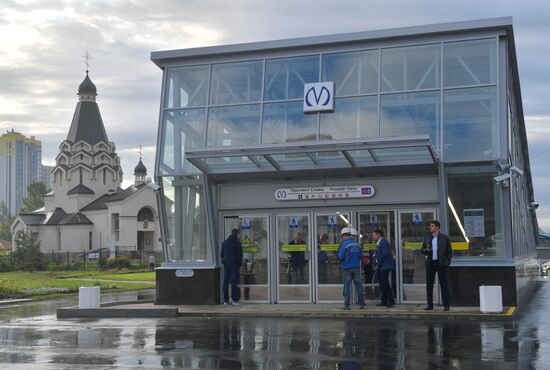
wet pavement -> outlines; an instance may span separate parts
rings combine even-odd
[[[23,303],[13,307],[0,307],[0,369],[180,369],[420,369],[550,369],[550,282],[541,283],[541,288],[527,310],[517,322],[487,322],[428,320],[389,320],[261,318],[201,318],[57,320],[54,313],[57,307],[75,305],[76,300]],[[131,300],[129,296],[113,295],[112,299]]]

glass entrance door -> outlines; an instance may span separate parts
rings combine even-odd
[[[377,246],[372,237],[373,232],[378,229],[382,230],[384,234],[384,238],[389,241],[395,254],[395,237],[394,232],[395,228],[394,217],[394,212],[384,211],[366,211],[362,212],[358,212],[359,236],[363,250],[362,265],[365,299],[380,301],[380,291],[376,273],[374,267],[375,266],[374,257]],[[397,283],[396,270],[394,269],[390,276],[390,281],[395,297],[397,294]]]
[[[241,267],[240,276],[241,300],[244,301],[269,302],[269,278],[268,219],[268,215],[243,215],[239,216],[225,216],[224,221],[225,237],[229,236],[232,229],[241,229],[240,237],[243,250],[243,262]]]
[[[276,215],[277,251],[277,302],[312,302],[311,275],[312,268],[311,267],[312,253],[310,235],[310,216],[306,214],[294,214],[290,215]]]
[[[435,219],[436,215],[435,210],[417,210],[413,211],[398,211],[399,224],[400,244],[398,252],[398,260],[402,261],[400,264],[401,287],[400,294],[401,302],[416,303],[422,303],[426,301],[426,285],[425,256],[421,253],[421,249],[424,237],[429,233],[429,222]]]
[[[350,213],[334,212],[333,213],[319,214],[315,215],[315,222],[317,243],[316,256],[315,260],[316,264],[317,278],[316,301],[342,301],[342,294],[343,282],[338,259],[337,257],[340,240],[340,233],[341,229],[350,225]]]

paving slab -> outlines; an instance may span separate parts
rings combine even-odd
[[[58,318],[73,318],[145,317],[153,318],[170,317],[224,317],[307,318],[332,319],[336,318],[373,319],[435,320],[502,321],[513,321],[515,316],[516,308],[511,306],[500,313],[481,313],[478,307],[452,307],[450,311],[443,311],[443,307],[437,307],[432,311],[423,311],[424,305],[404,304],[390,308],[367,305],[364,310],[354,306],[349,310],[343,310],[341,304],[260,304],[248,303],[237,306],[229,305],[156,305],[151,302],[111,302],[103,303],[101,308],[93,309],[63,308],[58,310]]]

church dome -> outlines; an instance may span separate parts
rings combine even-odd
[[[97,89],[95,85],[91,80],[88,75],[88,71],[86,71],[86,76],[82,83],[79,86],[78,91],[78,95],[85,94],[90,94],[97,95]]]
[[[147,174],[147,170],[143,163],[141,159],[137,165],[134,170],[134,175],[143,174]]]

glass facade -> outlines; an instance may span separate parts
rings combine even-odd
[[[479,173],[477,169],[474,174],[470,169],[454,168],[447,176],[447,211],[449,219],[449,232],[455,257],[504,257],[504,239],[502,221],[501,203],[499,187],[492,179],[497,173]]]
[[[464,249],[457,250],[457,257],[478,258],[505,258],[502,208],[505,201],[502,191],[492,180],[494,173],[472,175],[469,171],[458,175],[456,168],[473,165],[477,162],[494,163],[503,157],[501,145],[503,130],[499,92],[499,65],[503,64],[498,36],[461,40],[454,37],[448,40],[444,36],[420,40],[402,39],[399,44],[353,45],[342,44],[315,52],[315,47],[308,47],[304,54],[288,55],[295,49],[253,52],[242,55],[249,60],[220,62],[219,58],[200,65],[166,67],[161,124],[158,176],[167,176],[164,188],[174,193],[171,222],[178,224],[187,220],[186,228],[198,233],[197,240],[187,240],[182,236],[171,236],[174,259],[197,260],[209,258],[205,230],[204,190],[201,185],[189,186],[180,180],[192,175],[200,182],[202,172],[185,160],[185,151],[194,148],[220,149],[252,145],[368,138],[428,135],[444,168],[448,201],[446,215],[452,241]],[[334,81],[335,107],[333,112],[303,114],[304,83]],[[377,149],[357,159],[357,163],[390,158],[405,165],[417,154],[414,147],[388,150]],[[469,237],[464,229],[468,210],[483,208],[485,236]],[[251,168],[269,166],[266,157],[238,157],[222,157],[222,165],[249,164]],[[275,154],[271,158],[282,163],[311,163],[305,154]],[[314,155],[321,164],[343,154],[328,152]],[[526,184],[514,182],[514,192],[525,193]],[[521,164],[521,154],[516,154],[516,161]],[[519,213],[511,216],[519,219],[525,215]],[[340,162],[345,163],[347,158],[337,158]],[[221,160],[210,158],[206,163]]]
[[[193,124],[183,124],[178,131],[185,136],[194,135],[192,139],[186,138],[182,148],[211,147],[229,147],[264,143],[268,144],[301,141],[381,137],[427,134],[443,162],[462,162],[497,159],[500,148],[498,137],[496,75],[498,61],[496,37],[477,40],[442,42],[421,45],[277,58],[167,68],[164,107],[181,120],[190,115],[180,113],[192,109],[202,109],[193,113]],[[331,81],[335,83],[335,111],[304,115],[301,107],[304,83]],[[176,133],[165,113],[164,136],[169,140]],[[166,153],[166,160],[176,161],[175,154]],[[166,152],[176,150],[167,144]]]

